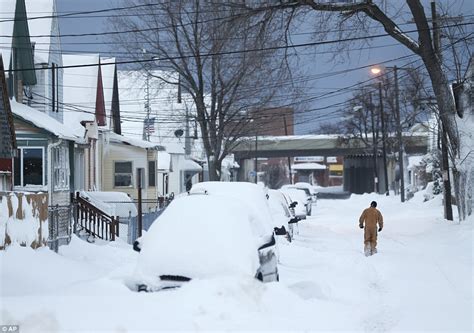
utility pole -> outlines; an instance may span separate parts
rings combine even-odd
[[[379,94],[380,112],[382,131],[382,146],[384,171],[385,187],[385,193],[388,197],[389,193],[388,178],[387,166],[386,145],[386,133],[385,122],[384,117],[385,119],[383,104],[382,87],[382,83],[380,80],[378,83]]]
[[[255,138],[255,159],[254,163],[255,173],[255,184],[259,183],[258,182],[258,159],[257,155],[258,151],[258,134],[256,131]]]
[[[143,224],[142,223],[142,191],[143,173],[144,169],[142,168],[137,168],[137,187],[138,193],[137,200],[138,198],[137,208],[138,212],[137,221],[137,237],[141,237],[142,235]]]
[[[400,180],[400,186],[401,202],[405,202],[405,189],[404,170],[403,151],[402,130],[400,113],[399,96],[398,73],[398,67],[394,65],[393,69],[394,73],[395,89],[395,116],[397,124],[397,132],[399,147],[398,160],[399,158]]]
[[[292,157],[288,156],[288,162],[289,176],[290,184],[293,184],[292,174],[291,167],[291,158]],[[288,136],[288,131],[287,126],[286,117],[287,116],[283,115],[283,118],[285,130],[285,135]]]
[[[445,218],[448,220],[453,221],[452,203],[451,196],[451,189],[449,168],[448,143],[447,134],[445,130],[444,126],[441,126],[441,136],[442,170],[443,180],[444,212]],[[442,55],[440,46],[441,42],[438,21],[438,17],[436,9],[436,2],[432,0],[431,5],[432,18],[433,36],[433,41],[435,54],[439,59],[442,63]]]
[[[374,110],[374,106],[372,102],[372,92],[369,92],[369,106],[371,114],[372,131],[373,143],[373,158],[374,178],[374,190],[377,194],[379,191],[378,181],[377,164],[377,145],[375,131]]]

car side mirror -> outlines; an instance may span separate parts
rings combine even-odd
[[[275,227],[274,230],[275,234],[278,235],[286,235],[287,233],[286,228],[283,226],[279,227],[281,228]]]
[[[289,205],[290,208],[294,208],[298,203],[295,201],[293,202]]]
[[[137,239],[133,244],[133,248],[135,251],[139,252],[141,251],[141,247],[139,242]]]
[[[291,219],[290,220],[288,223],[291,224],[297,223],[301,220],[299,218],[295,217]]]

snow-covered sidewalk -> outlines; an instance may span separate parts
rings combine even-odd
[[[0,253],[1,280],[0,324],[20,324],[20,332],[131,332],[168,330],[259,330],[372,331],[377,332],[442,330],[448,332],[473,330],[473,264],[472,255],[473,219],[460,225],[445,222],[440,217],[442,209],[439,199],[423,204],[419,196],[402,205],[398,198],[368,195],[353,196],[348,200],[320,200],[314,210],[315,215],[300,224],[299,233],[291,244],[280,243],[280,283],[262,284],[253,279],[238,277],[218,277],[208,280],[196,280],[177,290],[154,293],[138,293],[130,291],[127,285],[132,279],[137,255],[126,243],[89,244],[74,237],[70,246],[61,247],[59,255],[46,249],[34,250],[14,246]],[[367,258],[363,255],[362,230],[358,228],[358,215],[375,199],[386,220],[384,229],[379,235],[379,254]]]

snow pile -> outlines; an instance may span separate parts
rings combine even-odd
[[[372,194],[354,195],[349,200],[320,200],[315,214],[299,225],[300,232],[291,243],[280,243],[279,283],[260,284],[256,279],[239,276],[220,276],[192,280],[180,289],[154,293],[136,293],[127,288],[127,282],[136,277],[134,270],[139,254],[122,242],[89,244],[74,237],[70,245],[61,247],[58,255],[46,249],[35,250],[13,246],[0,253],[0,311],[4,322],[20,324],[21,332],[129,332],[242,330],[246,331],[401,332],[441,331],[446,332],[473,332],[473,217],[460,224],[445,221],[442,217],[441,196],[425,203],[421,190],[409,201],[401,203],[399,197]],[[358,228],[358,217],[372,200],[376,200],[385,220],[383,232],[379,233],[378,254],[368,258],[363,255],[363,231]],[[222,229],[191,231],[176,235],[182,246],[190,239],[196,244],[207,246],[203,238],[221,235]],[[223,213],[222,223],[231,215],[240,216],[240,212]],[[230,240],[240,231],[230,230],[225,236]],[[232,263],[232,256],[218,253]],[[213,206],[207,215],[221,210]],[[88,320],[78,320],[78,313]]]
[[[47,239],[48,230],[47,225],[43,225],[43,229],[42,236],[39,231],[40,225],[39,212],[29,203],[25,194],[21,195],[21,212],[18,212],[20,205],[19,198],[15,195],[12,194],[7,197],[6,196],[0,197],[0,246],[4,246],[7,235],[13,245],[14,243],[29,246],[36,242],[37,244],[41,236],[41,241]],[[9,216],[8,200],[10,201],[13,214]],[[23,218],[17,218],[17,214]]]
[[[259,263],[257,250],[259,246],[250,226],[250,219],[243,206],[224,197],[216,195],[201,195],[195,194],[175,199],[152,225],[143,240],[137,268],[137,275],[152,286],[159,275],[179,275],[191,278],[206,278],[224,275],[242,275],[250,277],[255,276]]]

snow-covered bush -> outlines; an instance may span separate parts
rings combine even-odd
[[[424,156],[422,162],[425,166],[426,176],[428,177],[427,181],[432,183],[430,191],[432,195],[437,195],[443,193],[443,183],[439,153],[435,152],[430,152]],[[428,190],[428,185],[427,188]]]

